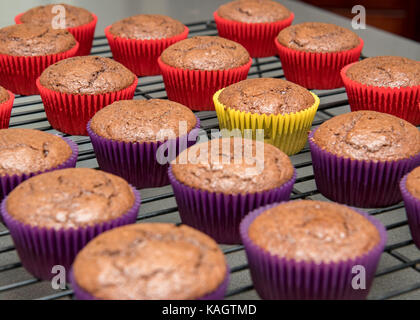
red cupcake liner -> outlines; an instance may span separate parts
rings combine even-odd
[[[296,83],[309,89],[333,89],[343,87],[343,82],[340,75],[342,68],[349,64],[359,60],[365,42],[359,37],[360,43],[357,47],[350,50],[340,52],[328,53],[315,53],[296,50],[288,48],[280,44],[276,37],[275,42],[286,80]]]
[[[95,115],[95,113],[104,107],[118,100],[132,100],[138,83],[137,77],[132,85],[120,91],[96,95],[76,95],[58,92],[42,86],[39,79],[36,81],[44,106],[47,118],[53,128],[64,133],[74,135],[88,135],[87,128],[88,121]]]
[[[11,113],[15,97],[13,93],[9,91],[8,92],[9,96],[8,100],[0,104],[0,129],[6,129],[9,127],[9,123],[11,115]]]
[[[341,70],[341,77],[347,92],[349,103],[352,111],[369,110],[391,114],[407,121],[416,126],[420,124],[420,85],[411,87],[399,88],[395,88],[377,87],[363,84],[350,79],[347,75],[347,71],[354,63],[346,66]]]
[[[0,85],[16,94],[25,95],[34,95],[39,93],[36,83],[37,79],[47,67],[61,60],[76,56],[79,46],[77,42],[74,47],[69,50],[62,53],[50,55],[29,57],[19,56],[13,56],[4,54],[0,54]]]
[[[281,30],[291,25],[295,17],[293,11],[288,18],[280,21],[269,23],[247,23],[229,20],[220,17],[217,12],[213,13],[219,35],[222,37],[232,40],[239,43],[245,47],[251,56],[255,58],[262,57],[274,56],[277,52],[274,40]]]
[[[98,19],[96,15],[92,13],[93,20],[87,24],[80,26],[76,27],[68,28],[68,30],[75,38],[78,43],[79,41],[79,48],[75,56],[80,56],[89,55],[91,51],[93,43],[94,35],[96,26]],[[20,24],[22,23],[20,19],[24,12],[15,17],[15,23]]]
[[[410,232],[412,236],[414,244],[420,249],[420,199],[413,196],[413,194],[407,189],[406,184],[409,172],[401,181],[400,186],[401,193],[404,201]]]
[[[115,36],[109,31],[112,26],[108,26],[105,30],[105,34],[108,40],[114,59],[125,66],[138,76],[151,76],[160,74],[160,69],[157,60],[165,49],[171,45],[188,37],[189,30],[186,26],[182,33],[173,37],[163,39],[141,40],[124,38]]]
[[[160,57],[158,61],[162,74],[169,100],[175,101],[187,106],[193,110],[202,111],[214,111],[213,96],[217,91],[232,84],[246,79],[252,63],[252,59],[246,64],[242,66],[225,70],[208,71],[196,70],[190,70],[172,67],[164,63]]]

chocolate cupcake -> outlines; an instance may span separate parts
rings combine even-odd
[[[420,62],[403,57],[391,56],[379,56],[365,59],[361,61],[345,67],[341,73],[343,81],[345,85],[352,111],[367,110],[377,111],[392,114],[410,122],[415,125],[420,125]]]
[[[126,226],[104,233],[89,243],[78,255],[73,266],[72,283],[76,298],[80,300],[183,300],[204,299],[214,300],[223,299],[228,283],[228,268],[223,253],[212,239],[201,233],[187,226],[177,226],[169,224],[145,224]]]
[[[280,31],[286,27],[290,26],[294,18],[294,14],[288,9],[278,2],[267,0],[238,0],[221,5],[214,14],[216,25],[220,36],[241,43],[248,51],[252,57],[265,57],[275,55],[276,51],[274,40]]]
[[[54,30],[52,27],[31,25],[14,25],[0,29],[0,85],[15,93],[26,95],[38,94],[35,82],[45,68],[58,61],[75,55],[78,48],[78,44],[73,36],[67,30]]]
[[[408,122],[391,115],[370,111],[360,111],[337,116],[325,122],[311,133],[309,139],[312,157],[316,184],[320,192],[329,199],[339,202],[360,207],[382,207],[391,205],[401,201],[401,194],[398,187],[401,178],[412,169],[420,164],[420,131]]]
[[[65,60],[51,66],[44,71],[37,82],[45,108],[48,119],[53,128],[68,134],[79,135],[87,135],[86,127],[88,122],[96,112],[115,101],[120,100],[132,99],[137,85],[138,79],[132,72],[122,65],[110,59],[96,56],[90,56],[86,57],[77,57]]]
[[[199,36],[180,41],[172,45],[164,51],[158,61],[161,69],[169,99],[183,104],[194,110],[214,110],[212,99],[213,94],[218,90],[231,84],[245,79],[251,66],[252,60],[244,47],[236,42],[215,36]]]
[[[386,231],[380,222],[366,214],[342,205],[318,201],[304,200],[271,205],[255,210],[246,217],[241,224],[240,229],[242,238],[248,258],[252,279],[256,290],[262,299],[365,299],[369,292],[381,254],[386,244]],[[354,266],[361,266],[365,268],[366,282],[366,290],[358,290],[353,288],[352,283],[354,276],[353,270]]]
[[[183,150],[195,143],[195,139],[189,139],[189,134],[201,124],[190,109],[178,103],[167,100],[153,99],[150,100],[128,100],[115,102],[99,111],[88,124],[88,131],[100,166],[102,170],[119,175],[138,188],[160,187],[169,184],[168,175],[168,164]]]
[[[0,129],[5,129],[9,127],[9,123],[14,100],[15,97],[14,97],[13,93],[7,90],[0,86]]]
[[[251,130],[255,140],[257,130],[263,129],[265,142],[272,144],[287,154],[291,155],[299,152],[306,144],[309,131],[319,104],[319,98],[301,86],[281,79],[265,78],[258,78],[254,79],[248,79],[231,85],[217,92],[214,96],[214,102],[221,129],[235,130],[240,129],[245,136],[245,130]]]
[[[51,4],[35,7],[15,17],[15,22],[18,24],[24,23],[25,24],[31,24],[41,26],[51,26],[56,17],[61,13],[65,13],[65,18],[59,21],[64,21],[64,27],[71,33],[72,33],[80,45],[77,55],[89,55],[92,47],[94,33],[97,21],[97,16],[83,8],[73,6],[66,4]],[[63,8],[64,12],[60,10]]]
[[[66,168],[75,167],[77,159],[78,151],[77,145],[69,139],[61,137],[41,131],[29,129],[18,129],[13,128],[0,130],[0,201],[19,184],[23,181],[35,175],[49,171]]]
[[[1,208],[3,217],[9,229],[18,253],[24,267],[35,276],[45,280],[50,279],[55,275],[51,273],[53,265],[63,265],[69,275],[71,265],[76,254],[90,240],[100,233],[112,228],[126,224],[135,222],[140,204],[140,198],[138,192],[122,179],[116,176],[96,170],[84,168],[72,168],[50,172],[30,178],[15,188],[3,202]]]
[[[169,171],[169,176],[174,192],[182,222],[208,234],[220,243],[232,244],[240,243],[239,226],[241,219],[251,211],[260,206],[289,199],[296,176],[293,166],[288,156],[273,146],[262,142],[239,138],[224,138],[198,144],[185,150],[171,164]]]
[[[352,31],[333,24],[317,22],[306,22],[285,28],[278,35],[275,41],[286,79],[311,89],[332,89],[342,87],[343,83],[340,76],[341,69],[348,64],[356,61],[359,59],[363,46],[363,41]]]
[[[189,29],[179,21],[164,15],[154,15],[142,14],[123,19],[106,28],[105,32],[113,54],[114,59],[123,64],[138,76],[148,76],[160,74],[160,69],[157,60],[164,50],[171,45],[188,37]]]

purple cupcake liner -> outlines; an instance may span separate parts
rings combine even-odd
[[[410,193],[406,187],[406,183],[408,174],[400,181],[400,188],[401,192],[404,202],[408,221],[411,234],[415,245],[420,249],[420,199],[416,198]]]
[[[230,280],[230,275],[229,268],[227,265],[227,272],[226,276],[224,280],[217,289],[210,293],[202,297],[195,299],[198,300],[223,300],[225,296]],[[74,297],[78,300],[100,300],[79,286],[75,280],[73,271],[71,271],[70,276],[70,283],[72,288],[74,292]]]
[[[399,188],[400,179],[414,168],[420,164],[420,153],[413,157],[396,161],[376,161],[356,160],[337,156],[319,148],[313,139],[316,129],[309,134],[309,142],[316,185],[321,194],[333,201],[357,207],[370,208],[386,207],[400,202],[402,198]]]
[[[196,127],[186,135],[163,142],[133,143],[112,140],[104,138],[94,133],[90,126],[91,121],[89,121],[87,128],[97,159],[99,165],[102,170],[122,177],[137,188],[147,188],[160,187],[169,185],[168,173],[169,162],[173,160],[178,154],[196,143],[196,140],[190,142],[188,138],[192,132],[200,128],[200,119],[196,117],[197,121]],[[176,152],[168,158],[168,164],[162,165],[157,160],[157,151],[164,143],[171,150],[176,150]]]
[[[137,217],[141,202],[140,193],[132,187],[135,197],[135,201],[133,207],[126,213],[122,216],[108,222],[97,224],[92,226],[73,229],[74,228],[59,230],[35,227],[20,222],[13,218],[7,211],[6,205],[7,197],[3,200],[1,207],[1,214],[9,229],[18,254],[24,268],[37,278],[44,280],[50,280],[55,276],[51,272],[53,266],[60,265],[64,267],[68,278],[70,269],[74,259],[78,252],[92,239],[101,233],[114,228],[136,222]]]
[[[239,194],[235,195],[211,192],[190,187],[178,181],[173,174],[171,166],[168,171],[169,179],[173,188],[181,219],[183,223],[201,231],[213,238],[217,242],[223,244],[242,244],[239,230],[239,226],[243,218],[251,211],[259,207],[272,203],[289,200],[297,175],[295,170],[292,178],[280,187],[266,191],[247,194]]]
[[[366,299],[372,284],[379,261],[387,240],[387,235],[384,226],[376,219],[356,209],[354,210],[363,215],[378,229],[380,236],[380,243],[363,256],[354,259],[337,262],[323,263],[306,262],[274,256],[252,242],[248,235],[249,226],[263,212],[280,204],[276,203],[258,209],[250,213],[242,222],[240,226],[240,231],[249,264],[252,280],[255,288],[261,299],[276,300],[334,300],[359,300]],[[352,271],[354,266],[361,266],[365,267],[366,289],[353,289],[352,280],[355,275]]]

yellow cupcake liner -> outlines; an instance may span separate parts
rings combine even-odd
[[[225,89],[222,89],[214,94],[213,99],[219,123],[220,129],[226,129],[230,131],[234,129],[240,129],[244,137],[244,129],[252,129],[252,138],[256,140],[256,129],[264,129],[264,141],[277,147],[288,155],[292,155],[301,151],[304,147],[307,141],[309,132],[311,128],[314,118],[320,103],[319,97],[311,92],[316,102],[310,108],[294,113],[280,115],[255,114],[250,112],[240,111],[227,107],[218,101],[219,95]]]

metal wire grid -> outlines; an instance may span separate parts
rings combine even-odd
[[[391,207],[367,211],[376,216],[386,225],[390,239],[383,255],[384,266],[378,270],[375,283],[381,283],[376,293],[371,295],[371,299],[386,299],[404,297],[408,294],[416,295],[420,293],[420,252],[415,249],[408,230],[402,202]],[[44,300],[72,298],[72,292],[70,288],[60,291],[53,291],[49,284],[34,278],[25,272],[19,260],[7,229],[3,227],[0,230],[0,299],[34,298]],[[142,190],[142,207],[137,221],[159,221],[180,222],[173,193],[170,187],[156,189]],[[40,96],[23,97],[17,96],[13,109],[10,127],[26,127],[56,133],[49,124],[45,115]],[[256,298],[248,271],[248,267],[242,246],[221,246],[228,260],[232,261],[231,268],[232,283],[226,297],[231,298]],[[292,157],[292,161],[298,172],[298,178],[291,199],[324,199],[315,186],[309,149],[307,146],[297,155]],[[347,96],[344,89],[324,91],[315,91],[321,99],[321,104],[313,125],[318,126],[324,121],[338,114],[349,111]],[[263,59],[255,59],[248,77],[268,77],[285,78],[277,56]],[[161,77],[140,78],[134,99],[167,98]],[[79,147],[78,166],[98,168],[89,138],[64,135],[77,143]],[[190,35],[218,35],[213,21],[189,24]],[[197,112],[203,127],[209,134],[211,129],[218,129],[218,124],[215,112]],[[112,57],[105,36],[95,38],[92,54]]]

